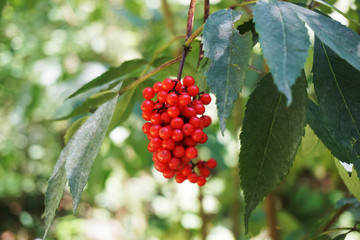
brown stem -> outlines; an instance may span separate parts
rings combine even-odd
[[[345,206],[341,207],[329,221],[325,226],[322,231],[323,232],[325,232],[331,228],[335,222],[336,222],[343,212],[347,210],[350,206],[351,205],[343,205]]]
[[[187,21],[186,36],[186,42],[192,35],[193,25],[195,8],[196,4],[196,0],[191,0],[189,8]],[[190,50],[190,47],[188,46],[184,46],[183,52],[181,60],[177,77],[177,79],[181,80],[181,77],[185,61],[187,55]]]
[[[210,6],[209,0],[204,0],[204,13],[203,22],[204,24],[209,16]],[[204,56],[203,45],[204,44],[200,43],[200,49],[198,63],[198,67],[200,63]]]
[[[176,31],[174,25],[174,20],[173,15],[170,8],[168,3],[167,0],[162,0],[162,8],[164,15],[165,21],[167,25],[168,28],[173,36],[176,36]]]
[[[240,180],[238,170],[238,168],[236,167],[232,169],[233,181],[232,180],[233,186],[233,194],[232,192],[233,197],[232,201],[232,205],[231,210],[232,208],[231,214],[232,230],[235,239],[240,239],[241,234],[240,230],[241,230],[240,220],[241,204],[241,200],[240,195],[241,197],[240,188]]]
[[[181,57],[179,56],[163,64],[152,71],[136,80],[131,84],[124,88],[119,91],[119,95],[121,95],[125,92],[138,85],[154,75],[163,70],[180,61]]]
[[[266,198],[265,201],[266,217],[269,234],[272,240],[279,240],[279,233],[277,228],[276,227],[277,223],[276,212],[274,205],[274,199],[272,193],[269,193]]]

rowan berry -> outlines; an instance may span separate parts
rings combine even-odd
[[[178,103],[183,106],[186,106],[190,104],[191,102],[191,97],[190,95],[186,93],[182,93],[178,98]]]
[[[199,100],[205,105],[208,105],[211,101],[211,96],[209,94],[205,93],[203,94],[202,94]]]
[[[185,152],[185,148],[181,145],[177,145],[177,147],[176,145],[172,152],[175,157],[180,158],[184,156]]]
[[[191,85],[193,86],[189,86],[187,90],[187,91],[190,96],[194,96],[198,95],[199,91],[199,88],[195,85]]]
[[[204,128],[208,127],[212,122],[212,120],[210,116],[204,115],[200,118],[202,120],[204,124]]]
[[[173,89],[175,85],[175,83],[169,78],[167,78],[162,81],[162,86],[163,90],[167,92]]]
[[[191,147],[186,148],[185,152],[185,156],[191,159],[193,159],[197,157],[198,153],[197,149],[195,147],[189,146]]]
[[[172,157],[169,162],[168,164],[169,168],[174,170],[178,168],[181,163],[179,159],[180,158]]]
[[[141,110],[144,112],[151,112],[153,110],[154,106],[154,102],[151,100],[146,100],[142,102],[141,106]]]
[[[212,158],[207,161],[207,166],[210,168],[215,168],[217,165],[217,161],[214,159]]]
[[[187,178],[188,178],[188,180],[192,183],[196,183],[198,179],[198,175],[196,173],[193,173],[189,174]]]
[[[178,95],[175,93],[170,93],[167,95],[167,99],[166,102],[170,105],[176,105],[179,99]]]
[[[159,131],[161,127],[159,124],[155,124],[151,126],[150,129],[150,136],[153,137],[159,137]]]
[[[204,186],[206,182],[206,178],[203,176],[199,176],[196,182],[199,187],[200,187]]]
[[[165,126],[167,127],[163,127],[159,129],[159,137],[164,140],[166,140],[170,139],[170,138],[172,135],[172,131],[171,127]]]
[[[161,112],[161,123],[164,125],[166,125],[170,123],[172,119],[168,114],[167,112],[163,112],[162,114]]]
[[[201,176],[208,177],[210,174],[210,170],[206,167],[202,167],[204,168],[200,168],[200,174]]]
[[[155,92],[153,88],[148,87],[144,89],[142,93],[142,94],[145,99],[150,100],[155,96]]]
[[[189,124],[191,123],[187,123],[183,125],[182,130],[185,136],[189,136],[194,132],[194,128],[193,125]]]
[[[194,105],[194,108],[197,114],[203,114],[205,112],[205,108],[203,104],[198,104]]]
[[[179,129],[174,129],[172,132],[171,138],[176,142],[178,142],[182,140],[184,136],[183,132]]]
[[[149,122],[145,122],[147,123],[144,123],[142,127],[142,131],[146,134],[149,134],[150,132],[150,127],[153,125]]]
[[[184,125],[184,120],[182,118],[178,117],[174,118],[172,118],[170,124],[172,128],[177,129],[181,129]]]
[[[164,103],[166,102],[168,93],[165,91],[161,91],[157,93],[157,98],[160,103]]]
[[[195,81],[193,77],[189,76],[185,76],[183,80],[183,85],[186,87],[188,87],[195,84]]]
[[[200,142],[204,140],[203,139],[205,134],[201,129],[195,129],[192,135],[191,134],[191,138],[196,142]]]
[[[185,181],[187,178],[187,177],[180,173],[177,173],[175,177],[175,179],[177,183],[181,183]]]
[[[162,90],[162,86],[161,82],[156,82],[155,84],[154,82],[153,88],[155,93],[157,93]]]
[[[163,172],[163,176],[168,179],[170,179],[174,177],[175,175],[175,171],[171,169],[169,169],[164,171]]]
[[[170,117],[174,118],[178,117],[180,113],[180,109],[176,106],[170,106],[167,111],[167,113],[168,113]]]
[[[160,162],[168,162],[171,158],[171,153],[167,150],[164,149],[160,150],[157,154],[157,158],[158,158]]]

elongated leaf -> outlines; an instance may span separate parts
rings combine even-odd
[[[66,156],[69,154],[68,149],[64,149],[61,153],[58,159],[53,172],[50,177],[48,187],[45,196],[45,213],[44,211],[45,219],[45,231],[43,237],[45,239],[54,219],[59,203],[63,195],[64,188],[67,181],[66,177],[65,168],[65,164]]]
[[[338,56],[318,39],[315,39],[313,68],[314,78],[313,78],[315,90],[318,100],[321,114],[327,127],[337,143],[350,149],[352,156],[356,156],[352,160],[358,170],[360,147],[360,72]]]
[[[231,112],[233,103],[237,100],[242,87],[251,53],[252,45],[252,34],[249,32],[241,36],[238,31],[233,28],[233,23],[240,18],[241,12],[230,10],[219,10],[211,15],[206,22],[204,26],[203,37],[203,45],[205,56],[211,59],[211,65],[206,75],[209,87],[216,96],[217,101],[216,101],[220,123],[220,128],[223,134],[226,127],[225,123]]]
[[[54,120],[63,120],[69,118],[75,117],[77,116],[86,114],[90,112],[94,112],[99,106],[113,98],[117,95],[117,92],[116,92],[108,90],[107,91],[103,91],[95,94],[89,97],[77,107],[70,113],[67,115],[63,117],[57,118]]]
[[[292,86],[300,75],[306,61],[310,44],[308,33],[306,27],[292,9],[280,2],[272,0],[261,0],[256,3],[254,13],[254,18],[256,29],[259,34],[259,40],[262,51],[269,67],[277,88],[286,96],[288,105],[292,102],[291,86]]]
[[[340,176],[350,192],[356,197],[359,202],[360,200],[360,181],[358,177],[357,172],[353,170],[351,174],[351,176],[349,176],[348,172],[347,172],[337,159],[334,158],[334,161]]]
[[[80,126],[84,124],[88,118],[88,116],[86,116],[76,120],[67,130],[64,136],[65,145],[68,141],[69,141],[76,131],[77,130],[81,127]]]
[[[353,163],[353,157],[351,153],[351,149],[350,148],[340,144],[336,141],[334,137],[330,132],[325,122],[321,115],[319,107],[314,103],[310,100],[308,101],[307,116],[307,122],[313,130],[314,132],[323,143],[331,152],[333,156],[344,162],[349,163]]]
[[[136,88],[134,88],[120,97],[118,102],[115,108],[113,116],[110,123],[109,130],[110,131],[116,127],[120,123],[124,121],[128,118],[131,113],[131,109],[134,107],[135,101],[135,96]]]
[[[242,188],[244,192],[245,204],[245,227],[248,228],[248,221],[251,214],[260,201],[278,185],[283,178],[287,175],[295,157],[296,152],[304,132],[306,110],[307,98],[306,85],[307,83],[304,75],[300,76],[292,88],[293,96],[293,102],[288,108],[286,105],[286,97],[281,93],[277,89],[270,74],[267,74],[260,82],[252,94],[251,94],[246,106],[245,116],[243,122],[242,132],[240,136],[241,142],[241,148],[239,161],[240,167],[240,175]]]
[[[65,166],[66,171],[66,175],[69,181],[70,190],[73,200],[73,210],[76,210],[81,197],[82,191],[86,184],[92,166],[104,139],[114,111],[118,97],[114,97],[114,98],[100,106],[95,112],[79,129],[70,140],[63,151],[67,150]]]
[[[315,35],[338,55],[352,65],[356,69],[360,70],[360,36],[353,31],[349,28],[334,20],[321,14],[315,12],[291,3],[283,2],[282,5],[286,8],[292,8],[297,14],[315,33]]]
[[[113,80],[121,77],[133,71],[137,70],[146,64],[148,62],[144,59],[136,59],[128,61],[127,61],[123,63],[118,67],[114,68],[113,67],[109,68],[109,70],[103,73],[103,74],[87,83],[80,88],[68,97],[67,99],[71,98],[77,95],[93,88],[99,86],[103,85]]]

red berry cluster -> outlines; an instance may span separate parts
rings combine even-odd
[[[156,82],[152,88],[148,87],[143,90],[143,96],[146,100],[141,103],[142,117],[149,122],[144,123],[142,129],[150,141],[148,145],[148,150],[153,153],[152,157],[156,170],[162,173],[164,177],[170,179],[174,177],[179,184],[187,179],[191,182],[202,186],[206,183],[206,179],[210,174],[210,168],[215,168],[217,164],[216,159],[209,159],[207,162],[200,160],[195,163],[192,161],[197,157],[198,152],[195,146],[206,142],[208,138],[206,133],[202,130],[211,124],[212,120],[210,116],[204,115],[205,111],[205,106],[211,102],[211,96],[206,93],[199,93],[199,89],[195,84],[194,78],[190,76],[186,76],[181,84],[180,80],[167,78],[160,82]],[[156,94],[156,101],[152,100]]]

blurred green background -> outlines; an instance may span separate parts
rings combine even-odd
[[[150,60],[156,51],[176,36],[184,35],[189,1],[185,0],[111,0],[105,1],[83,0],[0,0],[0,41],[0,238],[4,240],[41,238],[44,230],[42,215],[44,208],[44,195],[49,177],[64,143],[64,136],[67,129],[77,118],[64,121],[47,121],[69,112],[84,99],[86,95],[64,102],[65,98],[82,85],[99,75],[111,66],[118,66],[126,60],[143,57]],[[215,157],[219,163],[208,183],[201,190],[193,184],[186,183],[180,184],[165,180],[152,167],[151,154],[146,150],[147,140],[141,129],[143,122],[139,108],[141,89],[137,89],[126,119],[113,128],[101,149],[93,168],[78,211],[74,216],[71,211],[72,205],[68,189],[64,192],[55,221],[48,238],[61,240],[76,239],[142,239],[146,240],[167,239],[205,239],[209,240],[254,239],[268,239],[266,219],[267,212],[261,203],[251,217],[249,234],[245,236],[242,217],[243,201],[238,174],[239,130],[246,100],[259,78],[258,73],[249,70],[244,89],[229,121],[225,136],[221,135],[216,117],[216,108],[214,103],[207,108],[215,123],[208,129],[209,141],[199,149],[201,158]],[[351,195],[340,179],[332,156],[308,127],[289,177],[273,192],[274,206],[282,239],[309,239],[320,232],[337,210],[335,204],[340,200]],[[200,43],[194,42],[185,67],[184,74],[195,76]],[[359,19],[359,1],[330,1],[355,19]],[[333,227],[352,227],[357,219],[354,210],[344,212],[334,223]],[[179,39],[159,55],[165,59],[170,59],[180,54],[183,39]],[[147,81],[146,85],[177,74],[177,64]],[[263,60],[260,49],[256,44],[251,65],[262,70]],[[211,12],[227,7],[237,1],[213,0],[211,4]],[[194,29],[201,25],[203,14],[203,1],[198,1]],[[311,92],[311,57],[306,66]],[[336,13],[331,15],[358,31],[355,25],[347,22]],[[360,234],[348,234],[347,239],[360,239]],[[171,11],[171,17],[166,17],[165,2]],[[332,13],[328,8],[322,8],[326,13]],[[247,21],[247,15],[241,21]]]

